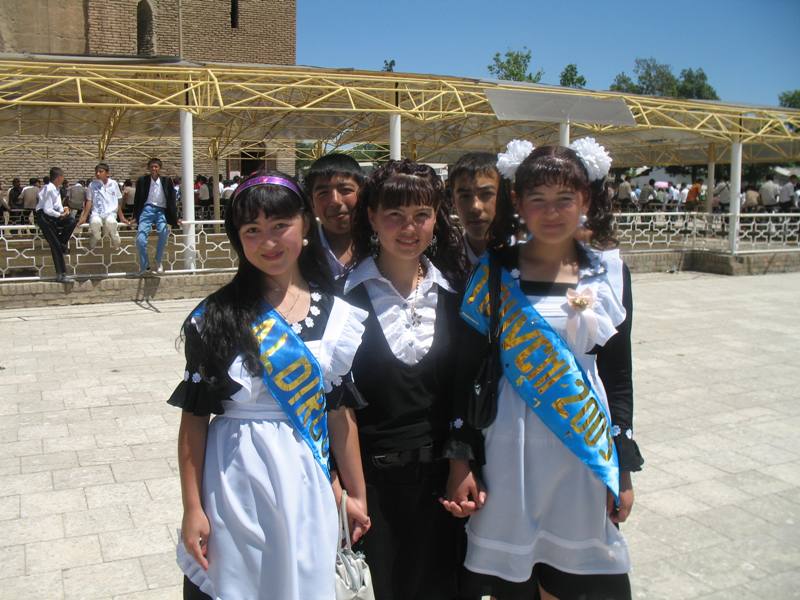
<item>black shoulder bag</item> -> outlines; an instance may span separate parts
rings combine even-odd
[[[481,429],[489,426],[495,420],[497,411],[497,396],[500,379],[503,375],[500,353],[500,320],[499,316],[500,304],[500,294],[501,266],[498,259],[490,252],[489,257],[489,300],[490,316],[487,337],[487,351],[474,379],[466,416],[469,423],[476,429]]]

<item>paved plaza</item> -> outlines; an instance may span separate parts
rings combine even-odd
[[[631,521],[623,526],[631,547],[635,599],[779,599],[800,597],[800,369],[797,357],[800,274],[731,278],[701,274],[638,274],[634,279],[635,322],[634,327],[636,435],[646,460],[645,470],[634,478],[637,498]],[[181,598],[180,575],[173,559],[182,507],[175,454],[179,412],[164,402],[184,371],[182,350],[175,347],[181,321],[196,302],[183,300],[0,311],[0,518],[4,525],[0,537],[0,598],[167,600]]]

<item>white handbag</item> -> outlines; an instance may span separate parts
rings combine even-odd
[[[336,561],[336,600],[375,600],[370,572],[363,553],[353,551],[352,546],[346,510],[347,492],[343,489],[339,514],[339,527],[340,533]]]

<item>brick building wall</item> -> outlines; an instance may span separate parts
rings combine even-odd
[[[181,56],[187,60],[206,62],[228,62],[274,64],[294,64],[296,51],[296,0],[235,0],[238,4],[238,26],[233,28],[231,19],[232,0],[183,0],[179,9],[178,0],[107,0],[103,2],[93,1],[88,2],[88,42],[89,54],[137,54],[137,10],[142,1],[147,3],[152,14],[153,50],[154,55]]]
[[[0,178],[3,190],[7,190],[13,177],[19,177],[24,184],[31,177],[42,177],[47,174],[51,166],[58,166],[64,169],[66,178],[71,182],[81,179],[93,178],[94,174],[94,167],[101,160],[80,150],[93,151],[98,148],[97,139],[50,138],[46,144],[40,138],[15,138],[16,143],[29,142],[31,146],[16,148],[0,153]],[[114,143],[110,145],[108,155],[105,161],[111,166],[111,176],[121,183],[127,178],[135,179],[147,172],[147,161],[152,155],[160,158],[164,162],[163,171],[168,176],[181,175],[180,151],[176,140],[168,144],[138,147],[135,153],[127,151],[115,155]],[[195,173],[211,174],[213,170],[213,163],[204,153],[196,153],[194,159]],[[206,142],[195,139],[196,148],[202,148]]]

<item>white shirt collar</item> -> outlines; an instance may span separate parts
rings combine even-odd
[[[393,286],[389,280],[385,278],[378,268],[373,257],[368,257],[357,265],[349,275],[345,283],[344,292],[346,294],[360,284],[370,280],[378,280],[384,282],[393,288]],[[443,289],[452,293],[454,290],[443,274],[433,265],[427,257],[423,255],[421,260],[426,272],[424,279],[420,285],[419,292],[424,295],[434,284],[438,284]]]

